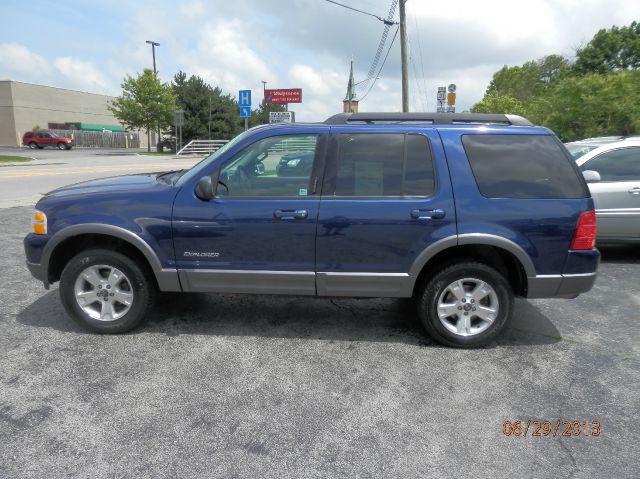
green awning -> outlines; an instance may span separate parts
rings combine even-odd
[[[84,131],[106,131],[104,130],[115,132],[123,132],[126,130],[122,126],[118,125],[102,125],[98,124],[80,123],[80,127],[79,130]]]

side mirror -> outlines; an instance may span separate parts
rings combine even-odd
[[[200,199],[204,201],[209,201],[215,197],[215,191],[212,180],[211,176],[203,176],[198,182],[195,189],[195,195]]]
[[[263,163],[261,162],[257,162],[254,169],[254,172],[256,176],[260,176],[265,174],[265,167]]]
[[[601,181],[601,178],[600,173],[594,170],[584,170],[582,173],[585,180],[589,183],[597,182]]]

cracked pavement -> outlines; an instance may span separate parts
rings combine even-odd
[[[30,207],[0,209],[2,296],[0,311],[0,478],[96,477],[101,478],[282,477],[445,477],[638,478],[640,387],[640,252],[638,248],[606,248],[595,290],[574,300],[517,300],[513,322],[499,341],[484,349],[464,351],[436,346],[421,332],[409,300],[366,300],[188,294],[166,294],[146,325],[131,334],[107,336],[88,334],[69,320],[62,311],[56,286],[47,292],[26,271],[21,241],[29,226]],[[600,437],[504,437],[501,426],[505,420],[526,422],[538,418],[601,421]]]

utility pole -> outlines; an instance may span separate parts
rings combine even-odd
[[[151,45],[152,47],[153,66],[154,76],[157,78],[156,60],[155,55],[155,47],[160,45],[158,42],[152,41],[147,40],[146,43]],[[156,149],[159,150],[158,145],[159,147],[160,139],[160,126],[158,122],[157,137],[157,142]]]
[[[401,65],[402,87],[402,112],[409,112],[409,92],[408,69],[407,35],[406,18],[405,6],[407,0],[399,0],[400,30],[401,52]]]

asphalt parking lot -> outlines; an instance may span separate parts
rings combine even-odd
[[[21,243],[30,226],[31,207],[5,207],[14,193],[4,188],[0,192],[1,289],[0,318],[0,478],[103,477],[113,478],[204,477],[456,477],[638,477],[640,388],[640,247],[603,248],[604,259],[594,291],[573,300],[517,300],[514,320],[500,340],[485,349],[464,351],[438,347],[423,335],[408,300],[367,300],[217,295],[166,295],[145,326],[130,334],[115,336],[90,335],[66,318],[59,301],[57,288],[47,291],[28,275]],[[599,421],[601,434],[572,437],[551,436],[504,437],[503,422],[539,420]],[[170,159],[111,159],[110,167],[130,171]],[[105,175],[105,171],[78,170],[88,158],[74,153],[63,167],[82,175]],[[37,166],[0,171],[24,172],[23,185],[38,181],[26,175]]]
[[[376,477],[638,477],[640,378],[639,292],[640,254],[635,248],[607,249],[595,290],[575,300],[517,301],[514,321],[499,342],[485,349],[466,351],[437,347],[421,334],[408,301],[197,295],[168,295],[143,329],[121,336],[102,336],[85,333],[65,317],[55,288],[47,292],[31,278],[23,264],[22,237],[29,227],[30,207],[0,209],[2,300],[0,320],[0,477]],[[535,419],[600,421],[601,436],[557,437],[504,437],[502,422]]]

